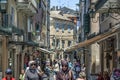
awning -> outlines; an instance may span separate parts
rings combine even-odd
[[[100,40],[105,38],[106,37],[112,36],[112,34],[117,32],[120,31],[120,26],[116,26],[118,27],[114,27],[114,28],[109,30],[109,31],[104,33],[92,38],[79,43],[73,46],[69,47],[63,50],[66,52],[69,52],[79,48],[82,47],[88,46],[98,41],[100,41]]]
[[[46,53],[51,54],[56,52],[50,51],[48,50],[43,48],[39,48],[40,51]]]

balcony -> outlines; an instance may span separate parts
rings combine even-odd
[[[0,25],[0,33],[3,34],[11,35],[14,34],[19,35],[23,35],[24,34],[23,30],[12,24],[13,23],[13,19],[11,15],[9,14],[4,14],[3,16],[2,25]]]
[[[103,13],[107,12],[114,13],[116,12],[117,14],[120,10],[120,4],[119,0],[98,0],[96,4],[95,5],[95,11],[98,12]]]
[[[32,15],[36,13],[37,11],[37,4],[36,0],[18,0],[17,3],[17,10],[23,11],[25,14]]]

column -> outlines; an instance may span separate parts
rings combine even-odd
[[[3,36],[2,45],[2,51],[3,49],[2,54],[2,74],[3,72],[2,76],[5,76],[5,70],[7,69],[8,65],[8,51],[7,44],[8,46],[7,40],[8,42],[8,37],[7,36]]]

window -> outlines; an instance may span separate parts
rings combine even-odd
[[[68,25],[68,31],[70,34],[71,29],[70,25]]]
[[[64,23],[62,26],[62,31],[64,34]]]
[[[56,26],[56,32],[60,31],[59,30],[59,24],[57,22],[55,26]]]
[[[39,26],[40,25],[36,23],[35,26],[36,32],[40,32]]]
[[[55,46],[55,39],[53,39],[52,42],[52,46]]]
[[[71,41],[68,41],[68,48],[71,44]]]
[[[59,47],[59,42],[60,42],[58,38],[56,41],[56,47]]]
[[[105,21],[104,20],[105,16],[104,18],[104,13],[102,13],[101,16],[101,21]]]
[[[112,23],[109,23],[109,28],[112,28]]]
[[[62,48],[64,48],[65,41],[63,39],[62,42]]]
[[[14,24],[14,9],[15,8],[11,7],[11,23]]]

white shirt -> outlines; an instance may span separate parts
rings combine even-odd
[[[57,62],[54,67],[54,71],[59,71],[59,66]]]

